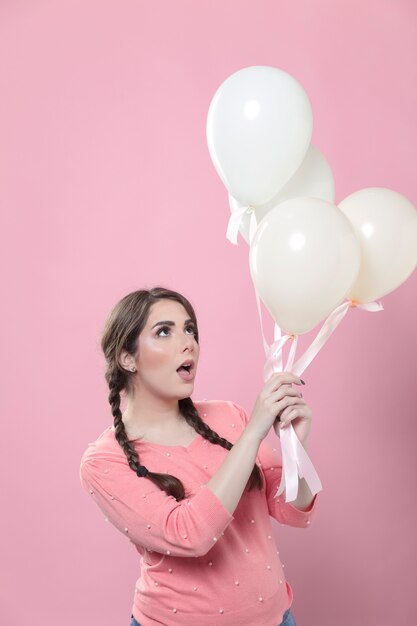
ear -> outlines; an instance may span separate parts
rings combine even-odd
[[[122,350],[122,351],[119,358],[119,362],[121,366],[125,369],[129,371],[136,367],[135,362],[133,356],[129,354],[126,350]]]

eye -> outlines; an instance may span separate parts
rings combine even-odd
[[[156,336],[163,336],[159,334],[163,331],[170,331],[170,327],[166,326],[162,326],[156,334],[158,335]],[[196,330],[194,325],[189,325],[186,330],[191,329],[194,335],[196,335]]]
[[[170,330],[168,326],[162,326],[159,331],[156,332],[157,336],[160,336],[160,333],[163,331],[168,331]]]

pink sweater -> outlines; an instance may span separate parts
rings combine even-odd
[[[131,612],[142,626],[220,626],[277,626],[292,603],[293,591],[286,579],[273,534],[270,516],[282,523],[295,527],[308,528],[317,506],[318,493],[307,511],[302,511],[285,501],[284,495],[274,498],[280,482],[282,469],[280,455],[264,439],[259,448],[256,462],[261,466],[266,483],[266,489],[244,492],[233,514],[226,509],[218,498],[206,485],[228,454],[228,450],[212,444],[198,434],[188,447],[135,442],[141,463],[151,471],[169,473],[179,478],[192,494],[188,499],[178,501],[161,490],[145,477],[138,477],[128,464],[124,453],[109,426],[85,451],[81,459],[80,482],[110,522],[131,541],[140,556],[141,572],[136,584]],[[200,416],[214,430],[234,444],[250,419],[244,409],[231,401],[193,401]]]

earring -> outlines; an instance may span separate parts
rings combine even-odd
[[[132,367],[134,368],[131,368],[132,373],[133,372],[136,372],[136,368]]]

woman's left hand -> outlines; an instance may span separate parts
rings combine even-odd
[[[311,426],[312,420],[312,410],[300,394],[299,400],[284,409],[278,416],[273,425],[276,434],[280,438],[281,426],[279,425],[283,424],[282,428],[287,428],[290,421],[301,444],[307,441]]]

